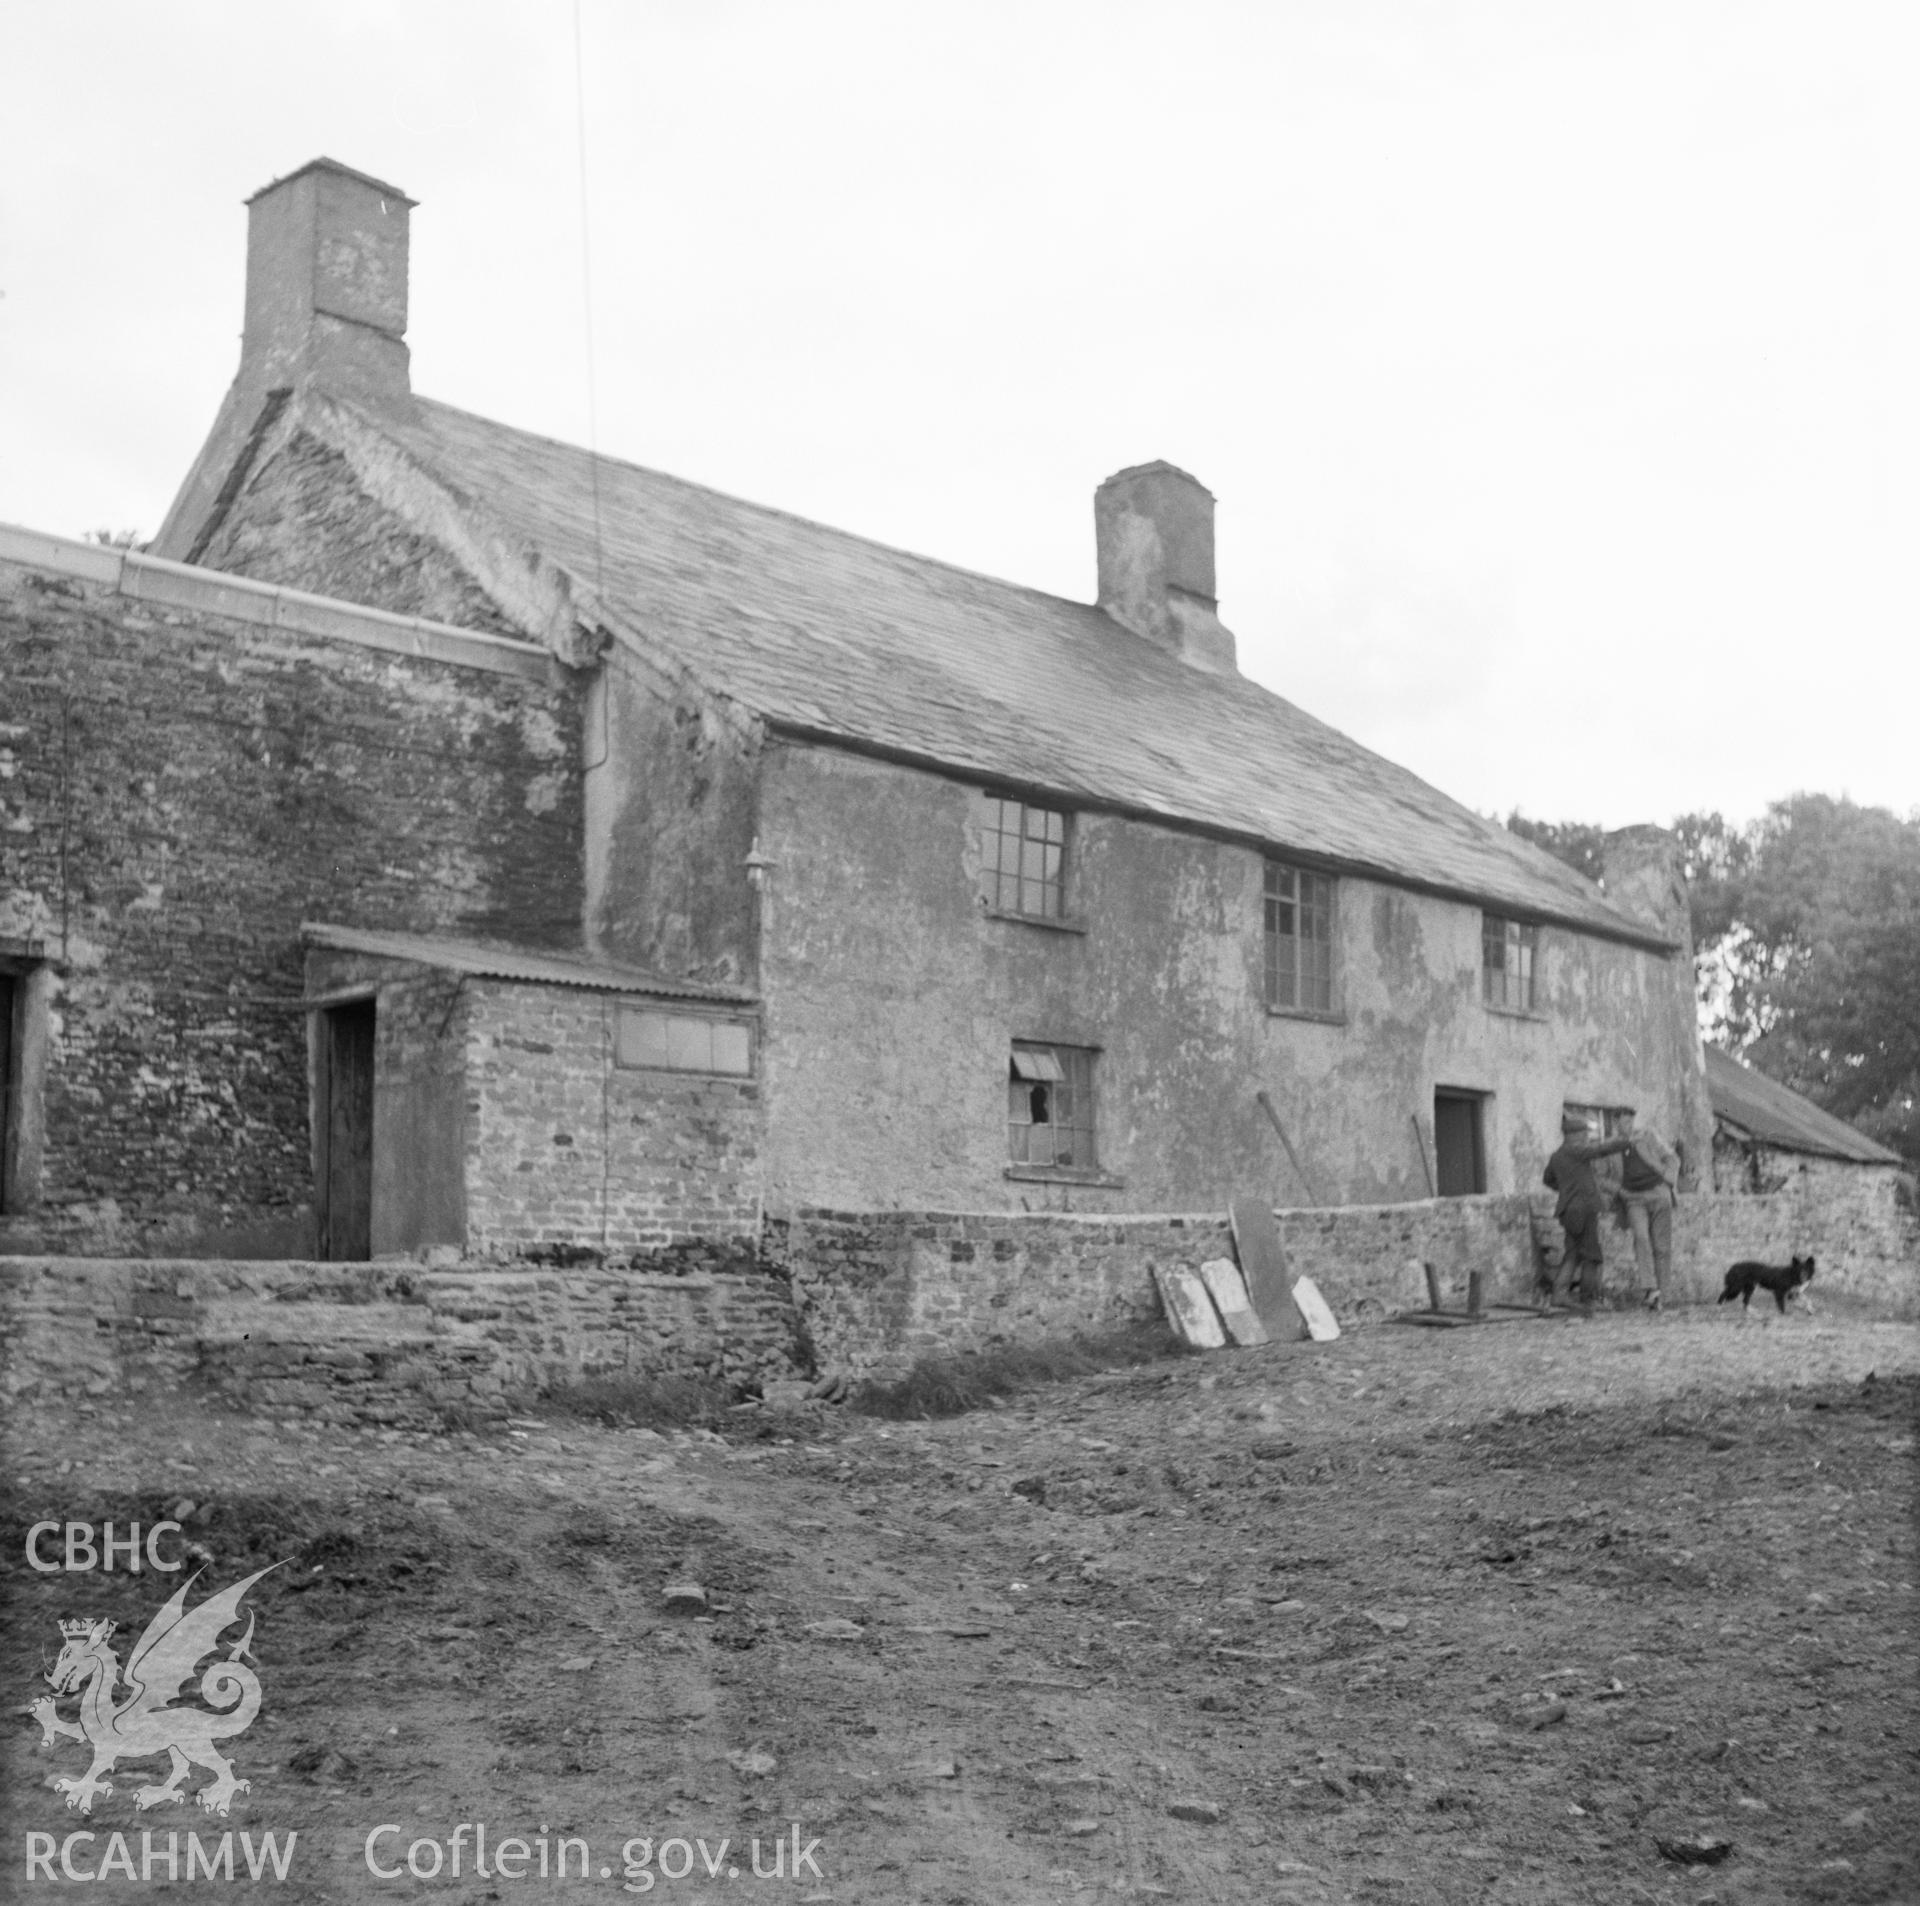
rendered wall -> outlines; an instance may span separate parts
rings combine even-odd
[[[1688,1094],[1699,1069],[1691,1031],[1691,974],[1684,960],[1543,927],[1540,1011],[1522,1018],[1482,1004],[1479,908],[1348,877],[1338,882],[1335,944],[1338,1023],[1267,1012],[1263,1002],[1262,856],[1251,849],[1131,819],[1083,813],[1072,820],[1068,908],[1084,932],[990,917],[978,897],[973,785],[825,749],[771,742],[763,755],[759,832],[773,866],[762,902],[769,1208],[907,1206],[957,1209],[1216,1210],[1243,1192],[1290,1204],[1391,1203],[1426,1198],[1435,1086],[1483,1092],[1488,1191],[1522,1192],[1537,1183],[1567,1101],[1637,1105],[1643,1119],[1706,1150]],[[1017,1038],[1097,1047],[1098,1159],[1111,1183],[1062,1185],[1008,1176],[1005,1120],[1009,1045]],[[1268,1091],[1307,1174],[1296,1174],[1254,1098]]]
[[[312,1190],[300,921],[311,918],[393,930],[507,935],[530,945],[578,945],[581,849],[577,693],[557,680],[477,668],[266,624],[195,605],[199,579],[171,572],[172,603],[133,598],[58,569],[0,561],[0,945],[40,947],[45,1043],[37,1184],[0,1221],[0,1249],[206,1255],[304,1255],[312,1249]]]
[[[755,839],[756,740],[749,726],[716,699],[656,677],[627,648],[616,646],[609,653],[589,709],[587,928],[591,945],[603,956],[667,976],[752,985],[754,978],[754,896],[746,864]]]

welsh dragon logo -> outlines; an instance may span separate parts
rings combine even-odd
[[[102,1778],[119,1760],[171,1755],[171,1772],[163,1783],[143,1785],[134,1794],[140,1810],[187,1799],[180,1786],[196,1763],[216,1776],[195,1795],[207,1811],[226,1816],[234,1793],[250,1789],[213,1743],[242,1733],[258,1714],[262,1694],[258,1677],[241,1659],[249,1650],[255,1626],[250,1612],[245,1634],[203,1673],[197,1691],[208,1707],[172,1705],[200,1661],[215,1649],[223,1632],[237,1621],[240,1600],[271,1569],[262,1569],[188,1611],[185,1596],[199,1574],[189,1577],[150,1621],[121,1671],[119,1656],[107,1645],[117,1626],[111,1620],[59,1622],[65,1645],[46,1679],[57,1697],[79,1693],[79,1724],[58,1717],[55,1698],[40,1696],[28,1710],[42,1727],[42,1746],[52,1747],[60,1737],[88,1742],[94,1762],[80,1778],[62,1777],[53,1783],[71,1807],[90,1814],[95,1796],[112,1793],[112,1784]],[[116,1701],[115,1690],[124,1682],[126,1698]]]

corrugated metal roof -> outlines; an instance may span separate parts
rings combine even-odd
[[[854,747],[877,748],[961,773],[1251,838],[1279,850],[1645,945],[1670,946],[1658,931],[1610,906],[1592,882],[1249,679],[1197,670],[1091,607],[969,572],[420,399],[414,422],[354,414],[579,582],[689,673],[775,725]]]
[[[1901,1164],[1901,1158],[1790,1089],[1710,1046],[1705,1052],[1708,1087],[1713,1113],[1752,1137],[1783,1149],[1866,1163]]]
[[[486,942],[368,930],[309,921],[301,926],[301,937],[309,946],[410,962],[437,969],[494,978],[626,994],[743,1004],[752,1003],[754,996],[742,989],[662,977],[642,970],[575,955],[517,949]]]

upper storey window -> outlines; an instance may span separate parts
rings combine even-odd
[[[1535,1011],[1538,931],[1535,925],[1485,913],[1483,917],[1483,997],[1487,1005],[1504,1010],[1530,1013]]]
[[[1333,1012],[1333,963],[1332,959],[1333,879],[1271,861],[1265,864],[1264,907],[1266,999],[1272,1009],[1327,1014]]]
[[[1067,817],[1062,811],[988,793],[982,797],[982,890],[987,906],[996,911],[1054,920],[1063,918]]]

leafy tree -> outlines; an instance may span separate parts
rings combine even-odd
[[[1530,820],[1515,809],[1504,822],[1507,830],[1529,841],[1599,885],[1604,886],[1603,846],[1604,829],[1584,823],[1554,823]]]
[[[1891,812],[1821,795],[1795,794],[1744,827],[1716,813],[1683,814],[1672,823],[1689,882],[1697,980],[1704,1036],[1916,1162],[1920,1162],[1920,814],[1903,821]],[[1605,831],[1587,824],[1530,822],[1515,813],[1506,825],[1592,879],[1601,869]]]
[[[1696,902],[1696,940],[1706,965],[1716,965],[1726,980],[1713,1029],[1716,1042],[1915,1161],[1920,1159],[1920,815],[1904,821],[1888,811],[1821,795],[1799,794],[1775,804],[1744,833],[1722,872],[1709,872]]]

